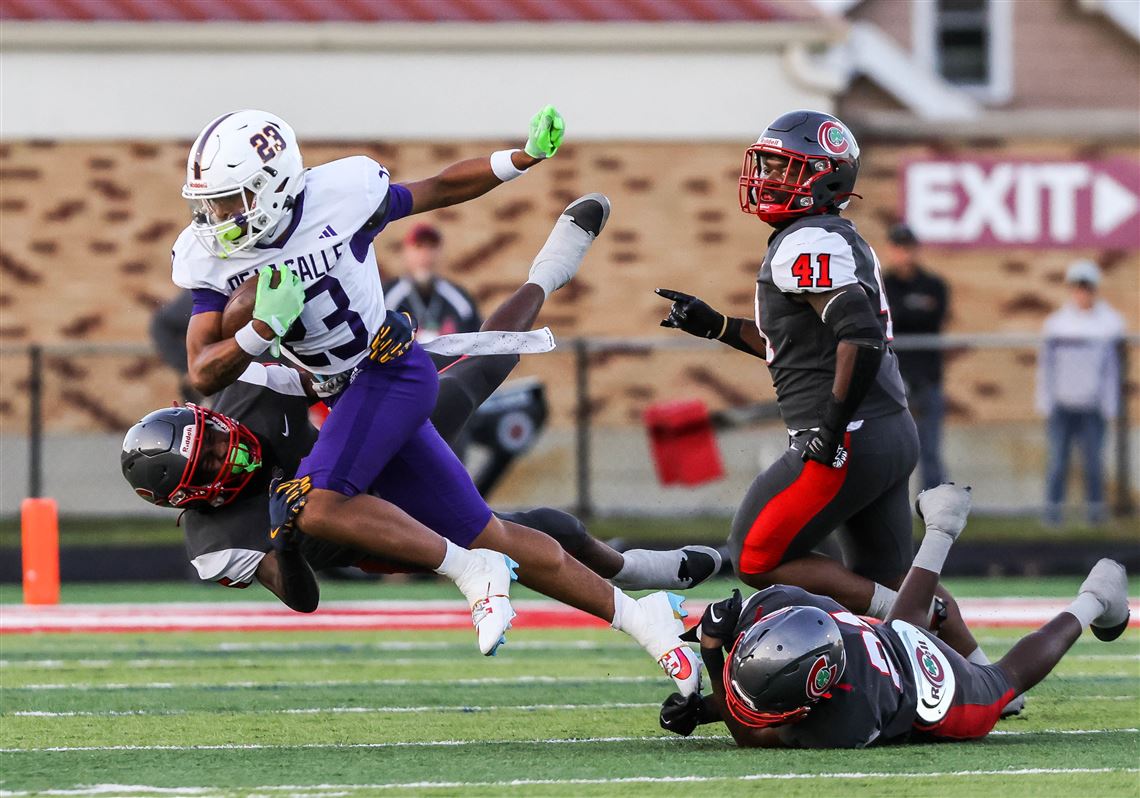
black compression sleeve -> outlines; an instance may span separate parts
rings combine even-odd
[[[311,568],[299,549],[291,548],[277,552],[277,559],[284,595],[282,599],[287,606],[296,611],[307,613],[315,611],[319,603],[319,586]]]
[[[441,373],[438,398],[430,419],[442,438],[451,446],[455,441],[472,414],[505,380],[519,361],[519,355],[496,355],[465,358],[454,363]]]
[[[741,336],[741,331],[744,323],[752,323],[748,320],[732,317],[728,317],[724,333],[720,336],[719,340],[732,347],[747,354],[757,357],[764,357],[764,353],[757,353]]]
[[[823,425],[834,431],[842,430],[851,420],[876,379],[886,347],[885,339],[867,294],[857,284],[842,288],[824,307],[821,318],[831,329],[841,344],[853,348],[846,353],[841,351],[837,357],[836,368],[847,375],[846,385],[836,385],[824,414]]]

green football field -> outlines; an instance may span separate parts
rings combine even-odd
[[[818,795],[824,791],[863,796],[1140,796],[1140,633],[1134,629],[1112,645],[1084,636],[1054,674],[1032,692],[1024,716],[1001,722],[996,733],[982,742],[885,748],[859,752],[745,751],[734,749],[721,726],[704,726],[693,739],[669,737],[657,726],[657,708],[670,686],[637,646],[606,629],[518,630],[495,659],[477,656],[471,631],[379,632],[231,632],[96,634],[6,634],[0,637],[0,796],[40,794],[151,796],[188,795],[347,796],[379,794],[490,796],[731,795]],[[189,586],[107,586],[66,588],[64,602],[252,600],[265,591],[227,591]],[[962,581],[950,585],[960,596],[1071,595],[1078,580]],[[454,598],[449,588],[432,583],[327,585],[324,600],[372,598]],[[987,628],[978,633],[990,656],[999,656],[1024,630]],[[707,598],[725,593],[728,581],[698,591]],[[20,599],[8,585],[0,594],[4,609]]]

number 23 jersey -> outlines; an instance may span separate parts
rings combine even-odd
[[[188,226],[180,235],[173,246],[173,281],[194,294],[194,313],[223,311],[228,298],[246,279],[255,278],[263,266],[291,269],[301,280],[306,292],[302,315],[283,339],[283,350],[289,358],[313,373],[329,376],[352,368],[365,357],[371,337],[379,330],[385,316],[385,305],[372,240],[388,223],[411,213],[411,192],[403,186],[390,184],[388,170],[366,156],[353,156],[309,169],[291,215],[281,222],[280,228],[241,256],[223,259],[211,255],[199,244]]]

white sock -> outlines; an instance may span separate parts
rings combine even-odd
[[[990,661],[979,645],[979,647],[972,652],[966,658],[969,662],[980,665],[985,665],[990,664]]]
[[[567,283],[577,272],[582,260],[593,241],[593,237],[577,225],[568,217],[559,217],[546,242],[533,261],[527,282],[539,285],[544,291],[546,297]]]
[[[631,614],[639,611],[635,600],[628,596],[621,589],[614,587],[614,616],[611,623],[612,628],[621,631],[628,631],[625,627]]]
[[[911,566],[921,568],[939,574],[951,547],[954,542],[954,538],[943,532],[928,527],[919,549]]]
[[[449,540],[445,540],[446,546],[443,562],[433,570],[437,573],[446,577],[454,582],[460,577],[470,561],[470,554],[468,550],[459,547]]]
[[[617,587],[630,590],[657,589],[677,589],[682,587],[678,575],[683,555],[681,550],[660,551],[633,549],[623,553],[623,566],[610,581]]]
[[[1081,624],[1082,628],[1090,626],[1092,622],[1106,610],[1102,601],[1091,592],[1081,592],[1065,611],[1075,616]]]
[[[898,596],[898,592],[875,582],[874,591],[867,612],[869,616],[885,620],[893,607],[893,605]]]

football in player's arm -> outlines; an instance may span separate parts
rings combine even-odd
[[[941,569],[951,546],[964,527],[970,504],[969,490],[947,484],[927,491],[919,496],[918,509],[926,524],[925,538],[885,622],[855,616],[830,599],[788,586],[769,587],[743,601],[739,592],[708,606],[696,632],[712,687],[712,696],[672,694],[661,706],[661,727],[687,737],[700,724],[723,721],[740,747],[857,748],[904,741],[977,739],[989,733],[1009,700],[1043,680],[1088,625],[1099,640],[1116,640],[1128,625],[1127,579],[1122,565],[1103,559],[1092,569],[1069,608],[1017,644],[996,664],[972,664],[925,630]]]

